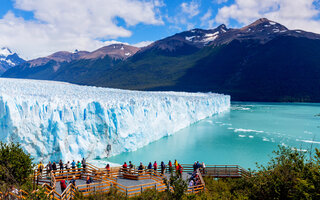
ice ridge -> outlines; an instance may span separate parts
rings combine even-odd
[[[212,93],[159,92],[143,92],[75,85],[66,83],[49,81],[10,79],[0,78],[0,140],[4,142],[19,142],[25,150],[35,158],[35,162],[40,161],[56,161],[60,159],[65,161],[74,159],[79,160],[83,157],[89,159],[106,157],[109,152],[110,156],[124,152],[133,151],[161,138],[172,134],[204,118],[230,110],[230,96]],[[111,149],[108,153],[108,143]]]

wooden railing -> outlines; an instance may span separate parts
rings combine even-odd
[[[99,168],[87,162],[86,168],[67,169],[51,171],[49,174],[43,173],[43,175],[35,171],[34,178],[35,182],[41,184],[45,188],[45,192],[50,199],[68,200],[73,198],[77,191],[82,193],[86,196],[96,192],[104,193],[110,191],[110,188],[115,188],[129,197],[138,195],[143,191],[149,188],[154,188],[159,191],[164,191],[166,188],[163,179],[167,177],[159,172],[161,172],[161,167],[157,171],[148,169],[138,170],[134,168],[130,169],[128,168],[124,169],[120,167],[112,167],[110,171],[108,171],[104,168]],[[244,169],[237,165],[207,165],[204,173],[201,168],[197,170],[201,183],[197,185],[188,188],[188,193],[197,193],[205,189],[205,184],[202,176],[210,176],[218,178],[222,178],[229,177],[233,178],[244,177],[249,177],[251,174]],[[55,190],[57,182],[61,181],[62,179],[67,180],[71,180],[74,175],[76,179],[83,179],[87,176],[91,176],[95,183],[79,185],[75,187],[71,184],[69,184],[65,191],[61,195]],[[132,186],[126,186],[117,182],[117,179],[127,177],[137,177],[137,180],[152,179],[152,183],[143,184]],[[193,164],[182,164],[183,169],[183,173],[193,173]],[[165,171],[169,172],[169,167],[167,166]],[[173,165],[173,172],[175,172],[175,168]],[[21,197],[17,197],[17,199],[24,199]],[[45,180],[47,176],[49,179]]]
[[[245,177],[245,178],[250,176],[250,173],[243,168],[238,165],[207,165],[205,171],[206,172],[201,175],[205,176],[209,176],[217,178],[236,178]]]
[[[79,192],[83,192],[81,193],[85,196],[92,194],[90,193],[102,193],[109,192],[111,185],[110,181],[100,181],[102,182],[88,184],[80,185],[76,187]]]
[[[70,200],[74,198],[76,194],[77,188],[75,188],[73,184],[69,184],[67,188],[65,190],[61,195],[61,200]]]
[[[28,193],[23,190],[19,190],[17,194],[12,192],[9,192],[5,194],[1,192],[0,193],[0,199],[17,199],[19,200],[26,199],[26,198],[28,195]]]
[[[196,171],[196,175],[197,174],[200,181],[200,184],[199,184],[192,186],[188,187],[187,193],[198,193],[205,190],[205,183],[201,174],[200,170],[198,168]]]

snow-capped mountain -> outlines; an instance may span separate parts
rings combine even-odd
[[[4,47],[0,49],[0,74],[4,73],[6,70],[10,68],[20,64],[24,62],[24,60],[20,58],[17,54],[12,52],[9,48],[5,47]]]
[[[111,46],[83,55],[83,59],[68,63],[55,70],[55,63],[51,62],[44,66],[36,68],[21,67],[27,64],[23,64],[8,70],[1,76],[5,77],[55,80],[87,85],[139,90],[160,90],[206,92],[212,91],[231,95],[233,100],[252,101],[303,101],[320,102],[320,97],[319,93],[320,83],[319,59],[320,55],[320,34],[313,33],[300,30],[290,30],[278,22],[262,18],[242,28],[228,28],[223,24],[214,29],[205,30],[201,29],[188,30],[154,42],[148,46],[143,48],[133,55],[118,60],[111,54],[112,50],[117,55],[125,56],[127,52],[126,46]],[[110,56],[105,56],[108,51]]]
[[[249,40],[253,40],[260,41],[260,43],[265,43],[271,40],[280,36],[289,36],[299,38],[320,39],[320,35],[313,33],[300,30],[289,30],[284,26],[276,22],[269,20],[265,18],[262,18],[257,20],[253,23],[240,29],[228,28],[223,24],[214,29],[210,29],[206,30],[202,29],[194,29],[187,31],[182,32],[155,42],[148,46],[142,49],[141,53],[152,50],[161,50],[157,53],[172,55],[188,55],[193,53],[206,46],[217,46],[230,43],[232,41],[236,40],[240,41]]]

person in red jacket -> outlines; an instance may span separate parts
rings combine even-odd
[[[168,164],[169,168],[169,173],[172,173],[173,168],[172,167],[172,163],[170,159]]]
[[[63,193],[66,188],[67,187],[66,182],[63,178],[60,182],[60,185],[62,193],[61,194]]]
[[[180,163],[178,166],[178,171],[179,173],[178,174],[181,179],[182,177],[183,168]]]
[[[128,167],[126,162],[125,161],[122,167],[124,172],[128,171],[127,170],[127,166]]]
[[[157,162],[155,161],[153,165],[154,170],[157,171]]]

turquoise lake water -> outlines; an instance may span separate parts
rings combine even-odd
[[[320,117],[315,115],[320,114],[320,104],[284,103],[255,103],[233,102],[230,111],[226,113],[207,118],[180,131],[171,136],[162,139],[152,143],[134,152],[123,153],[103,160],[115,163],[120,163],[131,160],[137,165],[141,161],[144,163],[157,161],[158,162],[177,159],[180,163],[188,163],[192,164],[195,161],[203,161],[207,164],[236,164],[246,168],[256,168],[256,161],[260,164],[266,164],[269,160],[273,150],[276,150],[278,145],[283,145],[297,148],[302,151],[308,150],[312,147],[316,147],[320,148]]]

